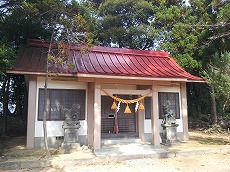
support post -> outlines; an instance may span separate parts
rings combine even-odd
[[[140,110],[136,111],[138,112],[138,126],[139,138],[142,139],[140,140],[144,142],[145,141],[144,132],[144,126],[145,112],[144,110]]]
[[[101,92],[100,87],[101,87],[100,83],[95,83],[94,94],[94,145],[93,143],[94,147],[94,151],[96,149],[100,149],[101,147]]]
[[[184,141],[188,141],[189,140],[188,135],[188,119],[187,104],[187,95],[186,86],[186,82],[181,82],[181,110],[182,114],[183,128],[183,137]]]
[[[158,93],[157,86],[158,85],[154,84],[152,86],[153,93],[152,94],[151,112],[151,119],[152,135],[152,143],[154,146],[158,146],[160,145],[160,141],[159,124],[159,118],[158,101]]]
[[[33,149],[35,144],[34,142],[35,140],[35,125],[36,107],[36,103],[37,85],[37,77],[34,75],[30,75],[29,78],[29,83],[28,100],[28,108],[27,125],[27,136],[26,145],[27,149]]]
[[[94,131],[94,83],[88,83],[88,87],[87,102],[88,100],[87,105],[87,111],[88,109],[87,116],[87,127],[88,125],[87,133],[88,145],[91,147],[93,147],[93,143],[94,135],[93,137]]]

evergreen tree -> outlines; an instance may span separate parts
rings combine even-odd
[[[145,0],[125,0],[127,1],[119,0],[108,0],[101,4],[98,11],[98,15],[100,19],[99,28],[99,40],[102,45],[107,46],[114,46],[122,48],[123,47],[135,49],[149,49],[153,48],[154,40],[154,32],[151,31],[150,22],[151,24],[151,18],[153,15],[153,9],[152,4]]]
[[[227,109],[228,110],[230,106],[230,58],[230,54],[229,52],[225,52],[220,54],[219,53],[215,53],[213,56],[213,58],[208,67],[205,72],[204,70],[204,76],[207,82],[211,89],[211,96],[212,96],[214,100],[218,100],[222,108],[222,115],[224,115]],[[212,118],[213,123],[216,123],[217,121],[217,116],[212,116],[213,120]]]

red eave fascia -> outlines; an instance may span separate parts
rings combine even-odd
[[[98,74],[80,73],[75,74],[69,73],[55,73],[56,76],[66,76],[83,77],[87,78],[90,77],[95,78],[112,79],[127,79],[140,80],[144,80],[161,81],[173,81],[190,82],[204,82],[206,81],[201,79],[203,78],[199,78],[199,80],[194,78],[195,79],[180,78],[179,76],[178,78],[172,77],[156,77],[144,76],[120,75],[119,76],[115,75],[106,75]],[[45,73],[43,72],[35,72],[23,71],[7,70],[6,73],[22,74],[27,75],[45,75]],[[52,73],[51,74],[52,76]]]

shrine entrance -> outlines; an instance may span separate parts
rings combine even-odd
[[[121,102],[119,111],[117,113],[118,130],[118,134],[115,134],[114,130],[115,116],[116,111],[110,108],[113,103],[113,99],[111,97],[107,96],[102,96],[101,99],[101,130],[102,136],[109,135],[117,135],[117,137],[122,137],[125,135],[130,135],[128,136],[135,135],[136,135],[137,132],[136,121],[137,112],[135,112],[135,104],[129,104],[129,109],[130,107],[131,113],[130,114],[126,114],[124,113],[126,106],[127,105],[122,103]],[[123,99],[130,100],[134,99],[138,96],[126,95],[117,95],[118,97]]]

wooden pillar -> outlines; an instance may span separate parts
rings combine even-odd
[[[88,145],[92,147],[93,147],[94,131],[94,83],[88,83],[88,87],[87,102],[87,127],[88,125],[87,133]]]
[[[152,144],[155,146],[159,146],[160,144],[159,122],[159,118],[158,101],[158,94],[157,85],[153,84],[152,86],[152,90],[154,91],[152,94],[151,112],[151,120],[152,136]]]
[[[100,83],[95,83],[94,94],[94,140],[93,144],[94,150],[96,149],[100,149],[101,147],[101,92],[100,87],[101,87]]]
[[[188,141],[189,140],[188,135],[188,119],[187,104],[187,95],[186,86],[186,82],[181,82],[181,110],[182,114],[183,128],[183,137],[184,141]]]
[[[146,111],[142,110],[138,110],[137,113],[138,111],[138,127],[139,139],[140,137],[141,141],[145,141],[144,132],[144,125],[145,113],[144,112]]]
[[[32,149],[34,148],[35,134],[35,126],[36,108],[36,102],[37,84],[37,77],[34,75],[30,75],[29,78],[29,83],[28,100],[28,109],[27,126],[27,136],[26,145],[27,149]]]

